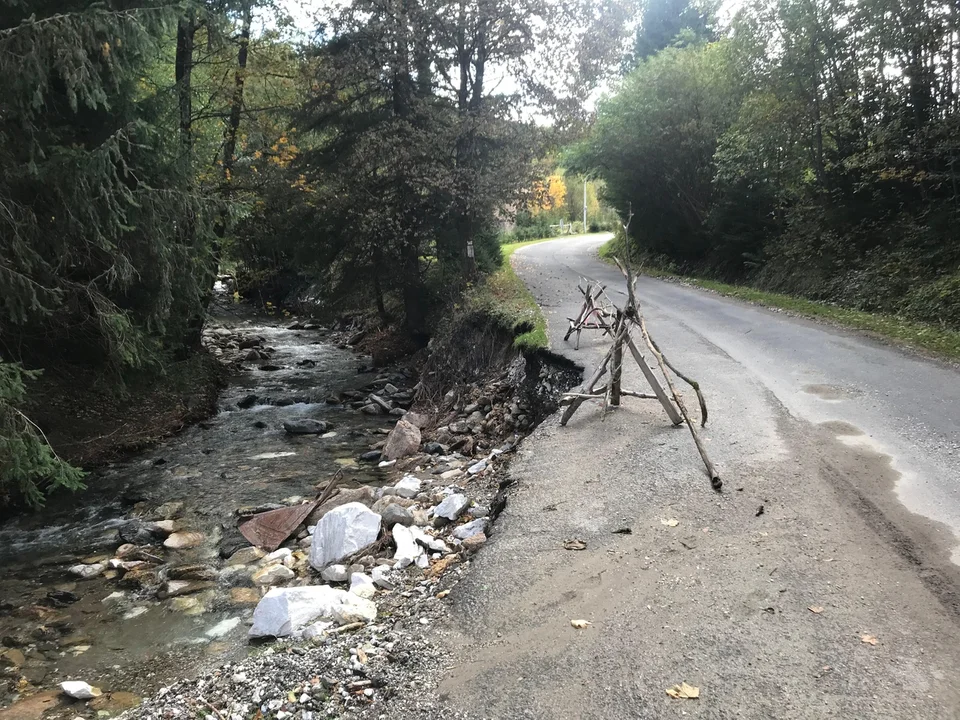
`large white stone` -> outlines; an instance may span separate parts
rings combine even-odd
[[[394,556],[397,561],[397,567],[403,568],[408,566],[416,561],[424,552],[416,540],[410,528],[397,523],[392,530],[393,537],[397,547],[396,555]]]
[[[312,537],[309,560],[311,566],[319,570],[350,555],[376,541],[380,528],[381,516],[358,502],[351,502],[335,508],[326,513],[319,522]]]
[[[64,693],[70,697],[76,699],[85,700],[99,697],[102,693],[100,689],[92,686],[84,681],[66,681],[61,683],[61,688]]]
[[[340,564],[334,564],[325,568],[321,573],[321,578],[329,582],[344,582],[348,580],[350,576],[350,573],[346,565]]]
[[[261,599],[254,612],[253,625],[249,631],[250,637],[281,637],[288,636],[317,621],[336,621],[342,624],[353,622],[375,620],[377,613],[376,605],[372,602],[342,590],[323,585],[272,589]]]
[[[468,498],[462,494],[457,493],[447,496],[434,510],[434,516],[443,517],[451,521],[456,521],[468,506],[470,502]]]

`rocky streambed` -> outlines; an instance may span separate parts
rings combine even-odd
[[[27,720],[39,716],[102,717],[126,711],[145,717],[204,717],[237,720],[255,715],[309,720],[352,712],[379,714],[385,702],[424,681],[422,674],[443,655],[425,632],[443,612],[443,599],[485,540],[505,499],[504,463],[521,432],[533,427],[557,393],[577,380],[577,371],[518,356],[473,384],[460,383],[434,402],[410,411],[420,386],[413,370],[399,367],[370,374],[359,357],[316,325],[233,318],[206,329],[205,342],[236,369],[217,415],[141,457],[97,472],[79,508],[67,503],[0,529],[0,608],[0,655],[5,681],[0,720]],[[302,514],[278,547],[255,547],[239,532],[238,521],[276,511]]]

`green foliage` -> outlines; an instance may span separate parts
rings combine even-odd
[[[13,497],[21,498],[31,506],[42,506],[45,492],[58,487],[74,490],[82,488],[83,473],[60,460],[48,444],[40,431],[18,408],[25,398],[26,388],[25,381],[40,375],[35,371],[26,371],[18,364],[0,361],[0,496],[7,502]]]

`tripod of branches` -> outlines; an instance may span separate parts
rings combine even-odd
[[[561,425],[565,425],[585,400],[603,397],[603,416],[609,407],[619,406],[623,396],[658,400],[674,425],[686,424],[706,468],[713,489],[719,491],[722,487],[722,481],[705,448],[685,403],[672,378],[671,373],[689,385],[697,395],[700,409],[700,427],[704,426],[708,418],[708,409],[699,383],[676,368],[664,354],[650,334],[636,298],[635,288],[637,280],[630,263],[624,263],[614,258],[627,283],[627,305],[621,309],[606,297],[602,287],[594,296],[585,292],[585,298],[597,300],[602,293],[613,310],[614,321],[604,333],[613,335],[613,342],[603,360],[583,387],[582,392],[567,393],[560,403],[567,406],[561,417]],[[653,391],[652,395],[624,389],[622,385],[622,376],[624,348],[628,349]],[[666,384],[666,391],[631,336],[631,329],[638,329],[645,345],[656,360]],[[610,379],[606,385],[596,386],[609,369]],[[624,226],[625,234],[633,215],[631,211]]]

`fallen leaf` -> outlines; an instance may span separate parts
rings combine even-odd
[[[823,612],[824,608],[820,606],[811,606],[807,609],[811,612],[815,614],[819,614]]]
[[[683,682],[668,689],[665,692],[671,697],[679,699],[698,699],[700,694],[700,689]]]
[[[563,545],[564,549],[569,550],[586,550],[587,545],[584,541],[577,539],[571,539],[565,541]]]
[[[450,589],[447,589],[437,593],[436,597],[439,599],[442,599],[446,597],[450,594]]]
[[[368,657],[362,647],[357,647],[357,657],[358,661],[362,664],[367,664]]]
[[[571,626],[577,629],[584,629],[593,624],[585,619],[575,619],[570,621]]]
[[[673,518],[665,519],[661,518],[661,523],[666,526],[671,527],[675,527],[679,525],[679,521]]]
[[[868,634],[861,635],[861,642],[875,646],[878,641],[876,637]]]

